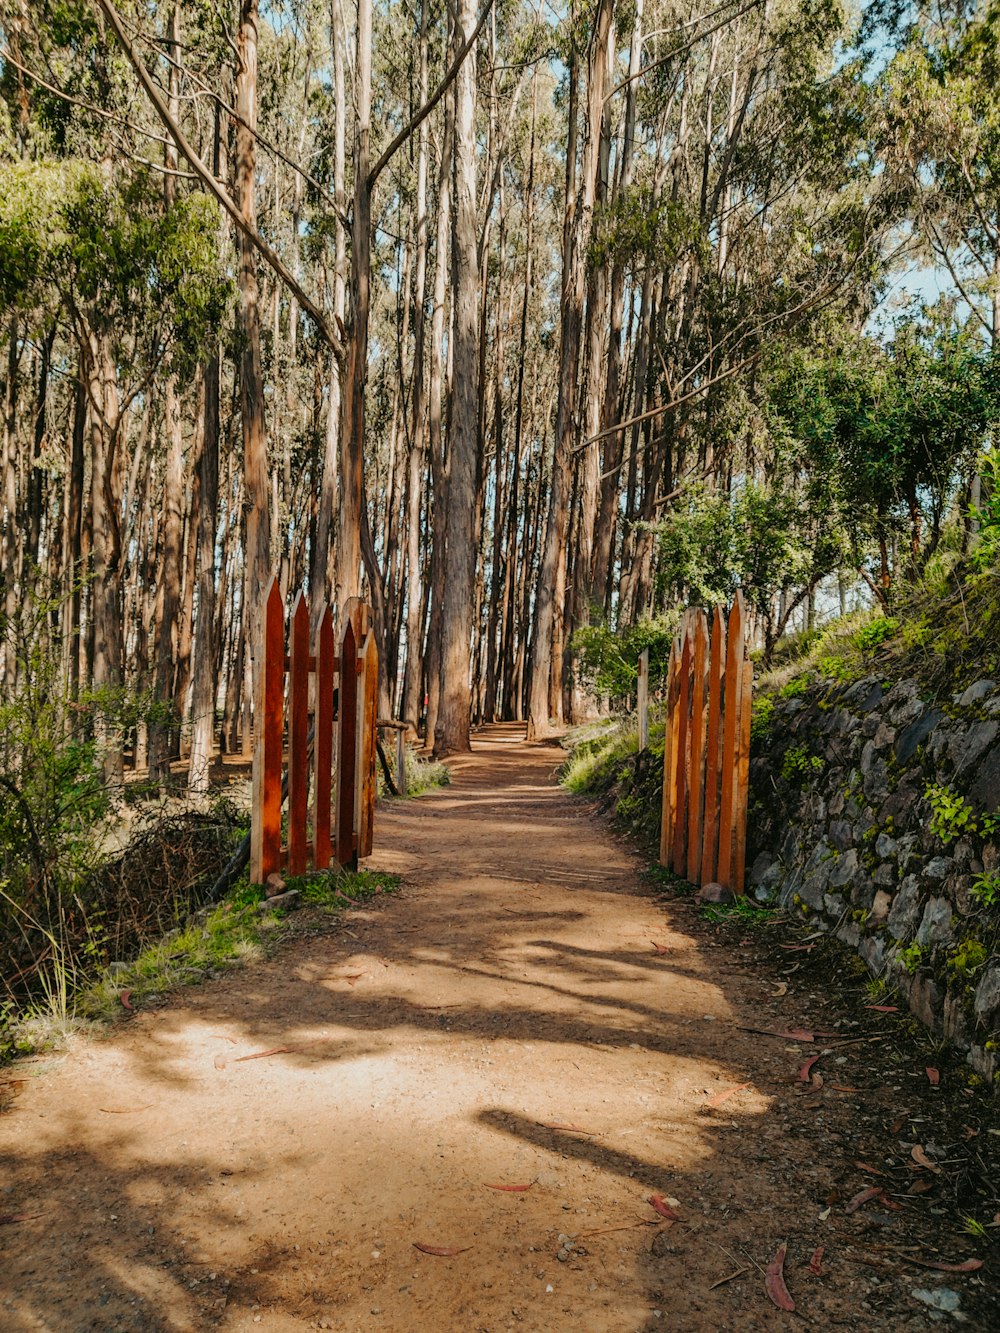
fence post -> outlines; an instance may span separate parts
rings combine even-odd
[[[740,742],[737,770],[736,827],[733,884],[733,891],[742,895],[745,889],[746,836],[747,832],[751,721],[752,717],[752,697],[753,665],[748,652],[744,657],[741,696]]]
[[[715,607],[713,615],[713,623],[710,644],[708,718],[705,757],[705,787],[703,843],[699,882],[704,885],[715,880],[719,828],[719,787],[721,758],[720,729],[722,714],[722,689],[726,639],[725,620],[721,608]]]
[[[649,734],[648,697],[649,671],[649,650],[648,645],[640,655],[638,669],[637,705],[639,736],[639,752],[643,753],[648,748]]]
[[[672,834],[674,784],[674,770],[676,759],[676,719],[678,676],[679,641],[676,636],[671,646],[668,665],[663,779],[661,813],[660,863],[665,866],[669,865]]]
[[[336,809],[336,858],[341,865],[353,869],[357,869],[357,854],[354,837],[355,819],[355,780],[357,760],[357,653],[353,627],[349,616],[344,629],[339,656],[339,674]]]
[[[257,674],[259,682],[256,706],[252,785],[253,793],[251,835],[250,877],[252,884],[263,884],[269,874],[278,868],[280,859],[281,787],[284,675],[284,609],[277,577],[273,575],[264,597],[261,621],[261,641],[256,645],[260,654]]]
[[[687,795],[689,788],[689,732],[691,693],[692,647],[691,614],[686,611],[683,626],[683,640],[680,658],[680,674],[677,710],[675,788],[673,823],[673,842],[671,867],[675,874],[681,875],[685,873]]]
[[[378,691],[378,652],[374,633],[368,630],[361,651],[361,689],[358,705],[360,731],[356,813],[357,829],[357,854],[360,859],[369,856],[372,850],[375,797],[376,793],[376,730]]]
[[[705,747],[706,705],[705,692],[708,649],[708,629],[707,618],[703,610],[698,610],[694,619],[692,696],[691,701],[689,786],[688,799],[688,836],[686,877],[691,884],[698,881],[702,851],[702,803],[705,786]]]
[[[290,617],[289,694],[288,819],[288,872],[294,876],[304,874],[306,869],[306,842],[309,775],[308,754],[309,651],[309,614],[306,599],[300,589],[295,598]]]
[[[721,783],[719,845],[717,868],[717,880],[724,887],[732,887],[733,852],[737,797],[738,728],[740,720],[740,699],[743,681],[744,629],[745,618],[742,592],[737,591],[729,618],[725,683],[722,772]]]
[[[329,867],[332,857],[331,822],[332,809],[333,705],[335,658],[335,648],[331,608],[327,605],[324,610],[318,627],[316,645],[316,693],[314,739],[314,865],[318,870]]]

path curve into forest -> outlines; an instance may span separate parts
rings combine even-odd
[[[808,1256],[827,1236],[818,1216],[839,1134],[817,1147],[817,1109],[794,1101],[795,1051],[739,1030],[736,1024],[788,1025],[772,985],[660,902],[640,877],[641,864],[582,803],[554,785],[559,752],[498,726],[454,763],[451,788],[379,811],[375,864],[403,875],[402,893],[350,914],[335,933],[290,942],[270,961],[177,995],[166,1007],[141,1013],[104,1041],[78,1042],[0,1118],[1,1213],[29,1214],[29,1220],[0,1228],[0,1326],[9,1331],[352,1330],[575,1333],[625,1333],[668,1328],[744,1330],[802,1327],[768,1303],[760,1270],[782,1240],[789,1240],[788,1282],[809,1322],[873,1329],[926,1326],[900,1286],[857,1264],[834,1263],[832,1280],[809,1273]],[[659,1228],[650,1195],[676,1199],[682,1221]],[[468,1249],[453,1257],[421,1253],[414,1244]]]

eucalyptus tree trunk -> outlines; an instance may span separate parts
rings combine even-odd
[[[243,507],[245,518],[245,605],[248,612],[246,629],[251,675],[256,689],[261,664],[257,661],[260,613],[271,570],[271,523],[261,346],[260,300],[254,249],[243,231],[238,232],[239,257],[239,313],[242,348],[240,364],[240,391],[244,464],[243,471]],[[257,80],[258,0],[241,0],[236,87],[236,109],[240,119],[236,126],[236,177],[240,211],[247,222],[254,226],[256,214],[255,181],[256,158]]]
[[[406,578],[406,642],[407,650],[401,717],[415,724],[419,716],[423,651],[421,612],[422,571],[420,557],[421,487],[425,455],[425,393],[424,389],[426,268],[428,223],[427,214],[427,186],[429,121],[425,119],[419,128],[416,189],[416,244],[414,285],[415,331],[407,489],[406,542],[407,567]],[[428,97],[428,18],[429,0],[422,0],[419,46],[418,102],[422,105]]]
[[[155,655],[154,695],[159,711],[149,727],[149,778],[163,787],[169,776],[175,730],[172,716],[174,666],[177,654],[178,619],[181,591],[182,500],[184,473],[181,403],[175,373],[166,376],[164,388],[164,428],[166,452],[163,492],[163,542],[158,581],[160,590]],[[164,211],[168,213],[175,204],[178,158],[175,145],[169,139],[164,148]],[[180,57],[180,5],[176,2],[170,14],[166,46],[172,62]],[[179,114],[179,78],[177,64],[169,65],[168,107],[175,121]]]
[[[475,524],[477,501],[479,396],[478,339],[475,112],[476,108],[476,52],[473,46],[463,62],[455,83],[455,200],[452,243],[455,274],[453,337],[453,396],[449,435],[450,464],[447,503],[447,532],[441,641],[441,697],[434,738],[435,752],[443,755],[470,749],[470,659],[475,563]],[[460,46],[475,27],[477,15],[474,0],[456,0],[456,43]]]

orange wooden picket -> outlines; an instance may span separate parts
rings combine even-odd
[[[358,856],[371,854],[375,795],[377,674],[378,663],[374,637],[367,628],[371,611],[359,598],[348,603],[340,645],[335,642],[332,611],[327,605],[319,619],[314,649],[310,652],[308,603],[301,590],[295,597],[289,619],[289,652],[285,654],[284,605],[276,576],[265,595],[254,747],[250,875],[253,884],[263,884],[271,873],[285,868],[291,876],[328,867],[333,861],[356,868]],[[281,846],[282,774],[287,726],[287,847]],[[357,653],[358,629],[365,627],[364,654]],[[310,833],[310,786],[312,838]]]
[[[673,644],[668,667],[660,862],[694,884],[717,882],[739,894],[744,890],[753,668],[746,640],[746,614],[742,593],[737,593],[727,621],[720,607],[713,611],[711,633],[703,610],[689,610],[684,615]]]

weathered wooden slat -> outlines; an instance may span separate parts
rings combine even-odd
[[[295,596],[290,616],[290,665],[288,687],[288,739],[289,743],[288,766],[288,870],[291,875],[302,875],[306,869],[306,849],[309,775],[308,752],[309,656],[309,614],[306,600],[301,590]]]
[[[331,863],[333,851],[331,833],[332,811],[333,722],[333,710],[335,646],[331,607],[326,606],[318,626],[316,648],[316,698],[314,730],[314,838],[315,848],[314,863],[317,869],[326,869]]]
[[[704,885],[715,880],[718,843],[719,817],[719,785],[721,758],[721,728],[723,669],[726,643],[725,620],[721,608],[715,607],[710,644],[708,714],[705,751],[705,784],[702,853],[699,882]]]
[[[748,653],[744,659],[742,673],[742,685],[740,703],[739,754],[737,768],[737,792],[735,814],[736,826],[734,856],[733,891],[742,894],[745,889],[746,844],[749,794],[750,735],[751,731],[753,666]]]
[[[253,755],[253,791],[250,870],[251,883],[263,885],[268,875],[279,868],[280,860],[283,707],[284,699],[284,609],[277,577],[272,577],[265,594],[260,626],[262,641],[258,644],[259,660],[257,695],[255,702],[255,741]]]
[[[673,842],[673,828],[677,730],[677,710],[679,690],[680,639],[678,635],[672,643],[668,665],[664,749],[664,759],[661,814],[660,863],[666,867],[670,865]]]
[[[643,753],[648,749],[649,737],[649,712],[648,695],[649,673],[649,649],[647,645],[640,655],[638,666],[637,699],[637,704],[639,739],[639,752]]]
[[[702,848],[702,806],[705,784],[706,675],[708,652],[708,624],[705,612],[698,609],[693,619],[693,628],[691,716],[689,737],[687,858],[686,877],[693,884],[699,883]]]
[[[405,797],[407,793],[406,756],[406,730],[405,726],[396,729],[396,749],[395,780],[398,793],[401,797]]]
[[[344,607],[342,618],[342,624],[348,620],[351,622],[355,639],[355,646],[359,651],[371,626],[370,622],[371,610],[368,603],[360,597],[352,597],[347,600]]]
[[[732,867],[736,810],[737,763],[737,742],[743,674],[745,611],[742,593],[738,591],[729,616],[724,693],[723,750],[721,774],[719,844],[716,878],[723,887],[732,887],[733,865]]]
[[[356,643],[351,618],[347,617],[342,639],[339,657],[341,667],[338,678],[337,764],[336,773],[336,858],[340,864],[356,869],[357,859],[355,844],[355,784],[357,765],[357,688],[358,684]]]
[[[692,661],[692,644],[693,634],[690,614],[686,612],[683,624],[683,638],[680,658],[677,718],[677,752],[675,772],[673,827],[673,841],[671,864],[674,873],[682,876],[686,875],[687,803],[690,775],[689,769],[690,761],[689,733],[690,719]]]
[[[365,637],[361,653],[361,686],[358,704],[360,733],[359,746],[358,796],[356,810],[357,845],[359,857],[368,857],[372,852],[375,802],[376,798],[376,726],[378,695],[378,653],[374,633],[370,630]]]

